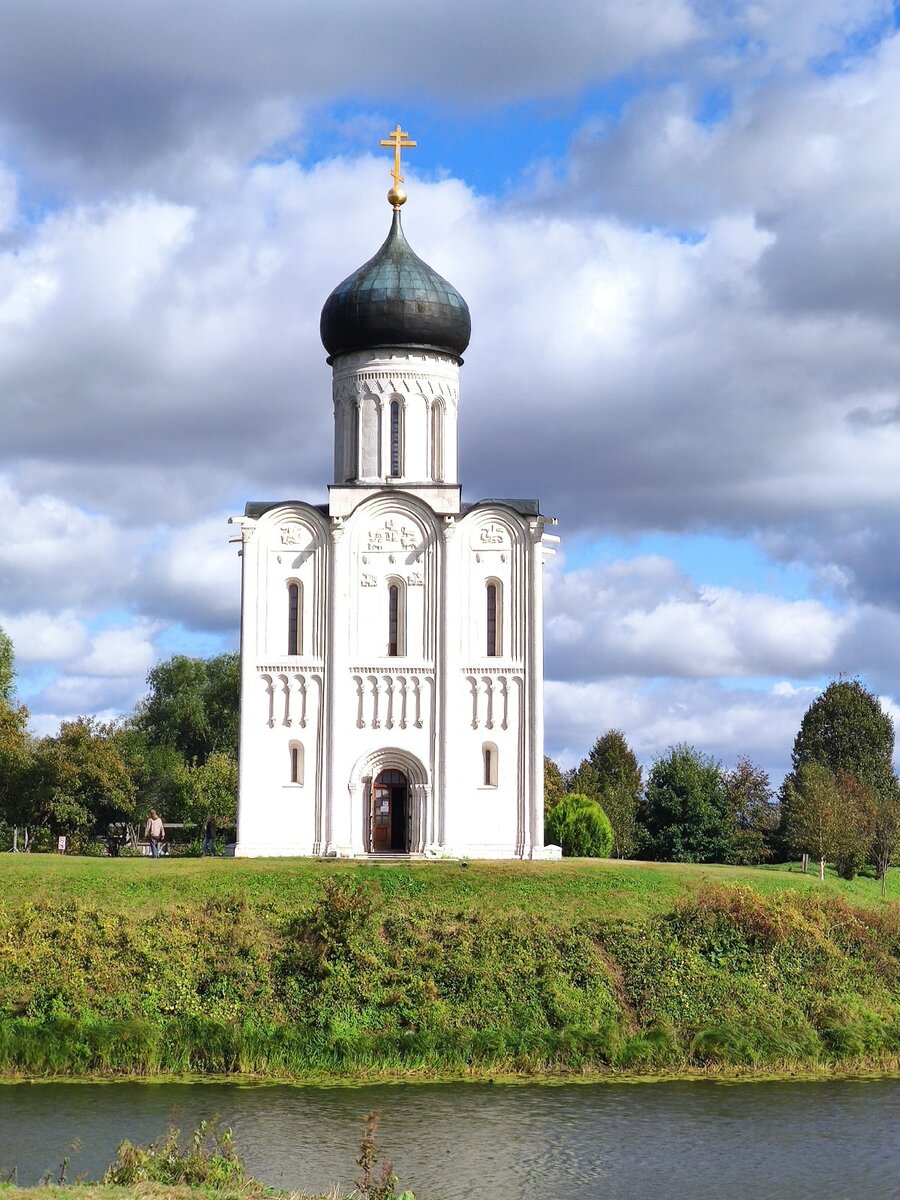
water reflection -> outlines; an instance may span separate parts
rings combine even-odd
[[[468,1084],[363,1086],[325,1088],[198,1083],[22,1084],[0,1086],[0,1172],[18,1165],[20,1183],[29,1184],[70,1156],[70,1176],[96,1177],[113,1156],[121,1138],[145,1142],[160,1136],[171,1119],[185,1131],[215,1113],[232,1129],[251,1173],[273,1187],[321,1189],[353,1182],[361,1116],[371,1109],[381,1109],[380,1145],[393,1159],[400,1181],[421,1196],[457,1200],[480,1194],[495,1200],[661,1200],[665,1198],[765,1200],[824,1190],[832,1200],[845,1196],[892,1199],[900,1193],[896,1178],[900,1157],[895,1131],[900,1113],[900,1080],[726,1084],[712,1082],[557,1086]]]

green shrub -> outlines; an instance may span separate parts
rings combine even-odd
[[[140,1148],[125,1140],[118,1148],[116,1161],[108,1167],[102,1179],[102,1183],[128,1187],[142,1183],[157,1183],[170,1186],[185,1185],[215,1189],[239,1189],[245,1193],[260,1192],[260,1186],[246,1175],[243,1161],[235,1148],[231,1132],[228,1128],[220,1134],[214,1124],[202,1121],[185,1144],[181,1144],[179,1130],[171,1128],[161,1141]]]
[[[609,857],[613,842],[613,831],[607,815],[596,801],[579,793],[570,793],[546,815],[545,838],[546,843],[561,845],[565,857]]]

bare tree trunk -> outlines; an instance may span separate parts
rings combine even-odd
[[[887,872],[886,868],[882,870],[881,881],[881,895],[882,899],[886,899],[886,880]]]
[[[820,876],[820,881],[824,881],[825,875],[825,860],[824,856],[820,858],[820,871],[819,878]]]

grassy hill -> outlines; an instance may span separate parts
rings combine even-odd
[[[886,904],[874,879],[820,881],[799,871],[619,862],[382,864],[301,860],[102,860],[4,855],[0,861],[0,1071],[8,1074],[168,1073],[237,1072],[306,1079],[327,1074],[430,1074],[710,1070],[893,1069],[900,1060],[900,883],[892,877]]]

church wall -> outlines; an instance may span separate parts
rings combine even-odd
[[[242,583],[241,708],[239,830],[238,854],[293,854],[318,852],[323,793],[322,740],[328,555],[326,527],[319,513],[305,505],[283,505],[267,513],[257,522],[242,522]],[[296,585],[296,654],[289,653],[290,585]],[[293,773],[291,749],[298,750]]]
[[[531,668],[524,636],[534,583],[529,567],[531,541],[525,520],[504,506],[477,507],[458,522],[452,545],[457,586],[451,590],[456,602],[448,605],[448,673],[452,681],[448,690],[444,737],[447,747],[445,774],[446,848],[473,857],[511,857],[532,852],[530,813],[540,801],[529,784],[526,748],[532,730],[524,698],[526,674]],[[497,588],[496,639],[489,647],[487,589],[489,582]],[[491,755],[491,771],[485,761],[486,749]]]

